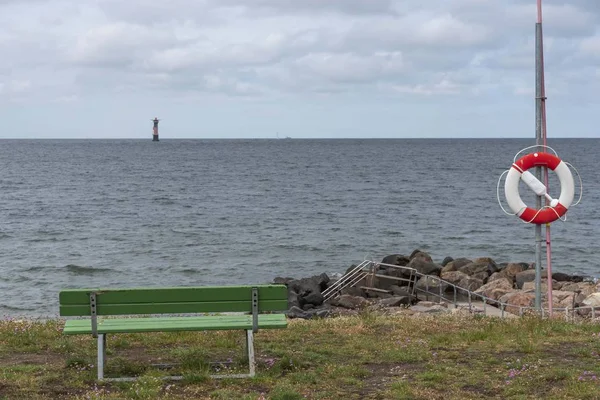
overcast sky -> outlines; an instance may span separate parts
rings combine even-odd
[[[391,137],[534,137],[534,34],[536,18],[536,0],[106,0],[0,0],[0,138],[151,138],[151,118],[159,116],[161,138],[275,138],[277,134],[294,138]],[[600,137],[597,120],[600,108],[600,0],[544,0],[544,30],[549,137]]]

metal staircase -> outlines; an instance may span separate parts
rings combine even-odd
[[[392,291],[375,287],[378,280],[390,280],[397,284],[409,287],[410,294],[414,295],[415,284],[417,280],[417,272],[415,269],[397,265],[378,263],[366,260],[354,267],[324,291],[322,293],[325,302],[342,294],[342,290],[351,287],[357,287],[368,292],[393,293]],[[401,276],[393,276],[380,273],[382,269],[395,269],[399,271]]]
[[[357,266],[351,269],[322,293],[325,301],[331,300],[341,295],[343,290],[350,287],[355,287],[367,292],[387,293],[394,294],[391,290],[382,289],[377,287],[381,280],[392,280],[397,286],[407,287],[410,295],[419,300],[430,300],[451,305],[455,308],[462,308],[471,312],[502,317],[520,315],[527,313],[540,314],[541,318],[549,314],[547,309],[538,310],[531,306],[523,306],[507,304],[461,287],[433,275],[425,275],[413,268],[365,260]],[[554,308],[555,315],[563,311],[567,320],[575,320],[576,315],[581,311],[586,311],[594,322],[600,307],[590,306],[571,307]],[[392,275],[387,275],[381,270],[385,270],[389,274],[391,270],[397,271]],[[423,283],[416,284],[421,279],[426,277]]]
[[[362,263],[350,270],[344,275],[335,282],[329,287],[322,292],[323,297],[325,302],[341,295],[342,290],[348,287],[351,287],[355,285],[366,277],[367,273],[365,270],[372,262],[370,261],[363,261]]]

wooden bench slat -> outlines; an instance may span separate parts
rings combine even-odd
[[[98,333],[125,333],[148,332],[186,331],[209,330],[247,330],[252,329],[252,315],[221,315],[219,316],[181,317],[133,318],[115,318],[98,320]],[[259,329],[279,329],[287,327],[287,320],[285,314],[262,314],[258,316]],[[66,321],[63,334],[91,334],[91,321],[87,320],[70,320]]]
[[[251,303],[249,299],[244,301],[226,302],[206,302],[184,303],[164,303],[130,304],[106,304],[97,306],[97,315],[123,315],[146,314],[168,314],[191,313],[203,313],[210,312],[214,313],[229,312],[251,312]],[[80,305],[60,305],[60,316],[82,316],[91,315],[89,303]],[[258,306],[259,312],[270,311],[281,311],[287,309],[287,300],[260,300]]]
[[[99,293],[97,305],[113,304],[158,303],[156,302],[174,303],[245,301],[251,298],[252,286],[227,286],[225,287],[200,287],[148,288],[106,289],[69,289],[61,291],[59,295],[59,301],[61,305],[74,305],[89,304],[89,292],[95,292]],[[282,298],[287,298],[287,288],[283,285],[256,285],[259,291],[259,300],[278,300]]]

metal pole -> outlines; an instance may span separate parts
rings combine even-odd
[[[540,44],[539,44],[541,56],[541,81],[542,135],[544,147],[547,145],[547,134],[546,111],[546,100],[544,68],[543,41],[542,28],[542,1],[538,0],[537,3],[538,19],[538,23],[540,26]],[[552,317],[553,311],[553,299],[552,293],[553,289],[552,280],[551,239],[551,231],[550,224],[546,223],[546,264],[548,288],[547,289],[547,294],[549,317]],[[543,167],[544,179],[544,184],[549,192],[548,167]],[[550,202],[546,198],[545,202],[546,206],[550,206]]]
[[[543,71],[542,64],[542,28],[538,13],[538,21],[536,24],[535,37],[535,67],[536,89],[536,111],[535,115],[536,121],[536,145],[539,146],[538,151],[542,151],[543,138],[542,133],[542,105],[543,101],[542,84]],[[541,248],[542,242],[542,226],[536,223],[535,228],[535,307],[539,312],[541,309],[541,266],[542,252]],[[542,167],[535,167],[536,176],[541,182],[542,178]],[[536,208],[539,210],[542,206],[542,197],[536,195]],[[540,0],[537,1],[539,6]]]

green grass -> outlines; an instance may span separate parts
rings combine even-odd
[[[534,317],[506,320],[456,315],[450,316],[387,316],[365,312],[358,316],[303,321],[291,320],[288,329],[259,331],[255,336],[257,375],[254,379],[210,379],[210,373],[247,373],[244,332],[189,332],[113,335],[108,337],[107,376],[140,376],[137,382],[99,383],[95,382],[96,346],[92,336],[62,336],[62,321],[43,322],[0,320],[0,399],[265,399],[280,400],[319,399],[595,399],[600,391],[600,325],[584,322],[575,324],[557,320],[542,320]],[[183,375],[182,381],[163,380],[163,375]]]

